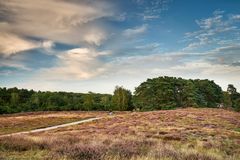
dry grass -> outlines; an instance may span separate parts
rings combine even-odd
[[[34,112],[24,113],[4,115],[0,116],[0,135],[1,135],[18,132],[23,131],[28,131],[34,129],[42,128],[51,126],[61,124],[72,122],[88,118],[102,116],[103,116],[107,114],[104,112],[74,112],[68,111],[70,112]]]
[[[122,160],[126,159],[137,160],[154,160],[158,159],[169,160],[226,160],[236,160],[240,159],[240,133],[238,130],[240,127],[240,113],[233,112],[219,109],[197,109],[189,108],[167,111],[141,112],[134,112],[105,118],[97,121],[50,131],[48,132],[33,134],[22,137],[9,137],[4,139],[0,139],[0,156],[2,152],[7,157],[12,157],[12,152],[23,153],[28,153],[26,157],[31,157],[34,151],[43,152],[45,159],[67,159],[72,160],[76,159],[89,160]]]

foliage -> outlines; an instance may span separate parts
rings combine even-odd
[[[126,89],[125,89],[122,87],[116,86],[113,97],[112,98],[112,104],[114,107],[114,109],[122,111],[127,110],[131,110],[132,104],[131,105],[132,99],[132,95],[130,91]]]
[[[121,111],[137,109],[143,110],[152,110],[171,109],[179,107],[213,107],[222,106],[234,108],[236,111],[240,111],[240,95],[235,87],[231,83],[228,87],[227,92],[223,92],[220,86],[219,86],[213,81],[207,79],[203,80],[198,79],[194,80],[190,79],[189,80],[180,78],[164,76],[166,77],[161,77],[150,79],[142,83],[136,88],[133,97],[131,91],[120,86],[116,86],[113,95],[107,94],[91,93],[93,92],[85,93],[49,92],[45,92],[13,88],[0,88],[0,114],[7,113],[11,113],[31,111],[49,111],[72,110],[81,110],[85,111],[96,110],[117,110]]]
[[[232,107],[232,102],[231,97],[228,92],[223,92],[223,103],[225,107]]]
[[[240,93],[238,93],[236,88],[233,86],[235,85],[229,84],[227,90],[228,93],[230,97],[231,103],[231,107],[235,109],[236,111],[240,111]]]
[[[136,88],[134,98],[134,105],[142,110],[149,110],[162,109],[176,107],[215,107],[222,102],[222,98],[223,96],[221,88],[216,84],[212,81],[206,80],[186,80],[181,78],[169,77],[159,77],[157,78],[149,79]]]
[[[114,116],[89,123],[84,123],[54,130],[32,134],[19,135],[4,137],[0,138],[0,159],[30,159],[34,159],[36,155],[29,154],[30,151],[36,153],[44,152],[46,156],[38,159],[61,160],[75,160],[147,160],[224,160],[240,160],[240,149],[239,145],[240,139],[239,129],[240,117],[239,113],[221,109],[203,108],[185,108],[169,111],[137,112],[119,112]],[[18,124],[18,128],[32,121],[28,113],[24,113],[25,117],[29,120]],[[40,113],[32,113],[38,115],[44,122],[48,121],[44,112]],[[70,113],[68,112],[56,112],[56,116],[64,117]],[[16,123],[23,117],[23,113],[14,115]],[[70,112],[72,114],[81,115],[89,114],[89,112]],[[12,115],[4,115],[6,126],[9,122],[9,119]],[[95,114],[99,114],[99,112],[91,112]],[[26,157],[21,157],[27,153]]]
[[[45,92],[22,89],[12,88],[6,89],[8,88],[0,88],[0,114],[7,113],[11,113],[31,111],[49,111],[72,110],[109,110],[109,105],[105,103],[102,103],[101,99],[104,98],[108,99],[110,101],[112,97],[110,94],[86,93],[88,94],[80,93],[55,92]]]

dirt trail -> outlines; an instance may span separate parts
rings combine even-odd
[[[20,132],[14,133],[3,135],[0,136],[0,138],[5,137],[18,135],[32,133],[40,132],[45,131],[51,130],[64,127],[75,125],[83,123],[88,122],[94,121],[102,118],[103,117],[100,117],[96,118],[91,118],[87,119],[74,122],[64,124],[58,125],[53,126],[44,128],[36,129],[33,130]]]

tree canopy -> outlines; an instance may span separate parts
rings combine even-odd
[[[170,109],[180,107],[216,107],[220,104],[233,109],[240,111],[240,95],[232,84],[229,85],[227,91],[222,91],[221,87],[214,82],[207,79],[203,80],[197,79],[196,80],[171,77],[165,77],[167,76],[150,79],[148,79],[135,88],[134,94],[132,95],[131,91],[120,86],[116,86],[113,95],[109,94],[102,94],[89,92],[89,93],[56,92],[45,92],[14,88],[0,88],[0,114],[7,113],[11,113],[31,111],[44,111],[75,110],[87,111],[94,110],[103,110],[107,111],[112,110],[117,110],[121,111],[137,109],[145,111],[146,110],[153,110]]]
[[[227,90],[228,95],[230,100],[229,105],[231,105],[231,107],[238,111],[240,111],[240,93],[237,92],[237,89],[233,86],[235,85],[229,84]]]
[[[132,110],[132,95],[130,91],[130,90],[125,89],[122,87],[116,86],[115,91],[114,89],[114,94],[112,98],[112,104],[115,110],[119,110],[121,111],[128,110]]]
[[[11,113],[31,111],[49,111],[72,110],[80,110],[84,111],[93,110],[105,110],[109,108],[108,104],[104,103],[101,99],[111,99],[112,95],[108,94],[89,93],[83,94],[85,93],[78,93],[56,92],[45,92],[29,90],[13,88],[0,88],[0,113]]]
[[[141,83],[135,90],[134,95],[134,100],[135,106],[143,110],[167,109],[179,107],[215,107],[222,102],[223,94],[221,87],[214,83],[214,81],[204,80],[188,80],[180,78],[170,77],[159,77],[157,78],[149,79],[145,82]]]

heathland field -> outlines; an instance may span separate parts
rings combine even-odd
[[[44,127],[92,117],[104,117],[104,118],[94,121],[58,129],[41,132],[0,138],[0,159],[6,160],[11,159],[34,159],[91,160],[120,160],[124,159],[141,160],[210,160],[240,160],[240,113],[219,109],[201,108],[203,109],[191,108],[185,109],[180,109],[164,111],[140,112],[118,112],[118,114],[108,115],[104,112],[62,112],[44,113],[46,112],[24,114],[6,115],[0,117],[1,134],[12,133],[18,131],[24,131],[40,127]]]
[[[5,115],[1,115],[0,118],[0,135],[8,134],[17,132],[26,131],[52,126],[77,121],[94,117],[97,117],[106,115],[106,112],[80,112],[74,111],[76,112],[69,111],[65,111],[67,112],[61,111],[63,112],[36,112],[22,113]]]

